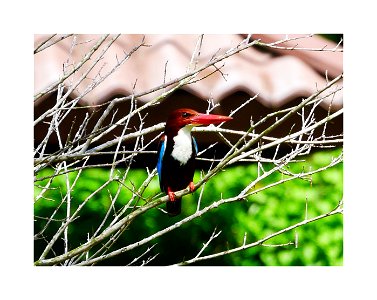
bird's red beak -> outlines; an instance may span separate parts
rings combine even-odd
[[[218,124],[234,119],[231,117],[219,115],[209,114],[204,114],[198,113],[200,114],[195,115],[192,117],[191,118],[191,124],[194,125],[203,125]]]

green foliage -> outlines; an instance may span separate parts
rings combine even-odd
[[[157,243],[151,255],[160,253],[150,264],[155,265],[163,265],[175,263],[194,257],[208,240],[215,228],[222,233],[207,247],[202,256],[241,246],[246,232],[248,244],[303,220],[328,212],[334,208],[342,197],[343,185],[343,165],[336,166],[316,174],[306,180],[298,179],[286,182],[249,196],[246,200],[223,205],[196,219],[154,240],[153,244]],[[204,261],[202,265],[269,265],[277,266],[300,265],[343,265],[343,221],[341,215],[335,215],[306,225],[280,235],[266,242],[264,246],[259,246],[215,259]],[[130,170],[125,182],[126,187],[114,181],[109,184],[86,203],[78,218],[69,226],[69,238],[70,248],[83,244],[86,240],[88,234],[92,234],[101,223],[116,192],[121,193],[113,208],[113,212],[119,211],[132,196],[131,189],[138,189],[147,176],[146,170]],[[55,177],[45,195],[35,203],[35,233],[40,232],[46,224],[46,217],[53,215],[53,220],[43,233],[43,238],[35,241],[35,259],[37,259],[47,242],[59,227],[66,214],[66,202],[61,200],[66,196],[66,175]],[[114,247],[121,247],[140,240],[172,224],[196,211],[200,189],[193,194],[185,196],[182,202],[182,214],[174,218],[168,217],[157,208],[148,211],[130,224]],[[251,181],[257,178],[258,172],[256,164],[235,166],[225,170],[206,183],[200,207],[202,208],[221,198],[236,196]],[[109,169],[88,169],[83,171],[71,192],[71,213],[92,193],[109,179]],[[288,169],[294,172],[314,170],[328,164],[333,156],[339,155],[339,149],[329,152],[318,152],[310,156],[303,162],[290,164]],[[110,265],[126,265],[146,250],[146,245],[103,262]],[[143,194],[146,199],[160,193],[158,180],[155,176]],[[257,184],[256,189],[288,177],[279,173],[275,173]],[[39,194],[42,188],[49,180],[45,179],[35,187],[35,195]],[[37,177],[53,175],[53,169],[44,169]],[[68,174],[70,185],[74,182],[77,175],[77,172]],[[62,242],[58,242],[54,249],[57,253],[61,253]],[[298,245],[275,246],[295,241],[297,235]],[[200,178],[199,170],[195,175],[195,181]],[[273,166],[263,165],[265,171]],[[118,170],[120,176],[126,171]],[[140,199],[139,206],[144,203]]]

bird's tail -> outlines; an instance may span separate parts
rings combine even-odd
[[[181,198],[176,198],[175,201],[168,201],[166,204],[166,209],[170,217],[171,216],[175,216],[180,214],[181,212]]]

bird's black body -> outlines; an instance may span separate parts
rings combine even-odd
[[[172,140],[169,140],[165,142],[166,136],[163,136],[159,144],[158,149],[158,153],[164,153],[159,158],[160,170],[159,174],[160,180],[160,189],[166,193],[168,193],[169,189],[172,191],[178,191],[183,189],[187,187],[193,180],[195,169],[195,158],[197,153],[197,149],[195,140],[192,136],[192,155],[186,163],[182,164],[171,155],[174,146]],[[178,215],[181,211],[181,199],[175,196],[175,201],[171,201],[167,202],[167,210],[170,215]],[[166,147],[165,150],[161,148]]]
[[[168,191],[168,185],[172,191],[178,191],[182,189],[186,188],[193,179],[195,168],[195,164],[196,150],[194,138],[193,137],[192,148],[192,155],[186,164],[180,165],[182,164],[171,156],[173,148],[173,143],[166,143],[165,155],[163,156],[162,165],[164,166],[161,171],[161,175],[160,186],[161,190],[167,193]],[[163,142],[160,142],[159,149],[162,147]]]

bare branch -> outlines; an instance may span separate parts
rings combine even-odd
[[[272,238],[305,225],[309,223],[314,222],[327,217],[343,213],[343,209],[339,207],[329,212],[310,219],[307,219],[292,225],[274,233],[267,236],[255,242],[247,244],[243,244],[242,246],[228,250],[209,255],[201,257],[196,257],[192,259],[176,264],[179,265],[187,265],[195,263],[200,261],[207,260],[234,253],[237,252],[261,245],[267,246],[263,244]],[[292,245],[292,243],[288,243],[284,245]]]
[[[74,34],[68,34],[62,35],[56,39],[52,41],[51,42],[52,38],[56,36],[56,34],[53,34],[45,40],[40,43],[34,50],[34,54],[35,54],[42,51],[55,44],[73,35]]]
[[[61,84],[69,77],[83,66],[91,57],[98,49],[109,35],[107,34],[108,35],[103,35],[99,40],[92,48],[83,58],[72,70],[72,71],[66,74],[60,79],[52,84],[47,88],[43,91],[39,93],[34,96],[34,101],[38,100],[40,98],[50,92],[54,91],[56,87],[60,84]]]

